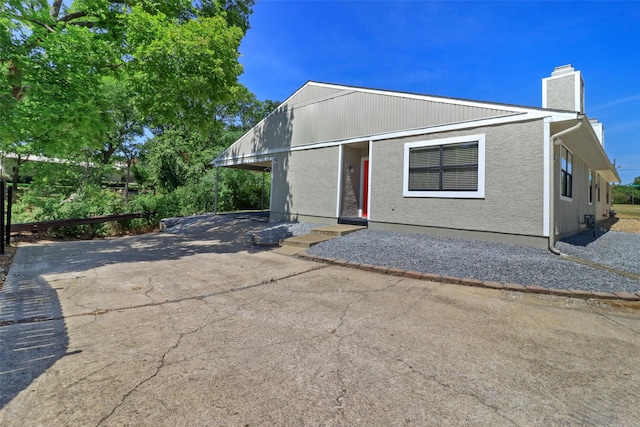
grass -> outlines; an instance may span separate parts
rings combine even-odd
[[[636,219],[640,219],[640,204],[633,205],[627,204],[616,204],[612,209],[616,212],[616,216],[620,218]]]

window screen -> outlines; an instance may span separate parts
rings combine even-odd
[[[410,148],[409,153],[409,191],[476,191],[478,187],[478,141],[455,144],[451,144],[436,146]]]

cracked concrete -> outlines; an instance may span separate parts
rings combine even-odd
[[[72,242],[20,247],[0,298],[2,311],[18,296],[19,284],[36,285],[49,292],[50,300],[31,298],[51,305],[46,321],[0,325],[0,425],[93,425],[97,426],[146,425],[252,425],[630,425],[640,419],[637,360],[640,348],[640,307],[639,303],[588,300],[450,285],[398,277],[306,261],[226,243],[252,226],[251,220],[227,220],[202,229],[197,246],[188,245],[193,236],[160,234],[89,242]],[[18,354],[34,354],[31,358],[4,357]],[[13,314],[0,312],[2,320]]]

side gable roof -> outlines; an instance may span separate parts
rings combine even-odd
[[[348,140],[424,128],[489,119],[515,117],[532,113],[539,116],[548,115],[549,110],[511,105],[451,98],[329,84],[309,81],[287,99],[275,110],[215,159],[213,163],[219,166],[228,166],[254,162],[272,152],[285,151],[294,147]]]

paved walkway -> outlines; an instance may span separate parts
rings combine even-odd
[[[242,247],[245,230],[258,225],[249,219],[209,218],[178,234],[161,233],[117,239],[21,246],[0,297],[0,426],[50,425],[467,425],[633,425],[640,417],[637,360],[640,349],[640,303],[581,299],[442,284],[317,263]]]

